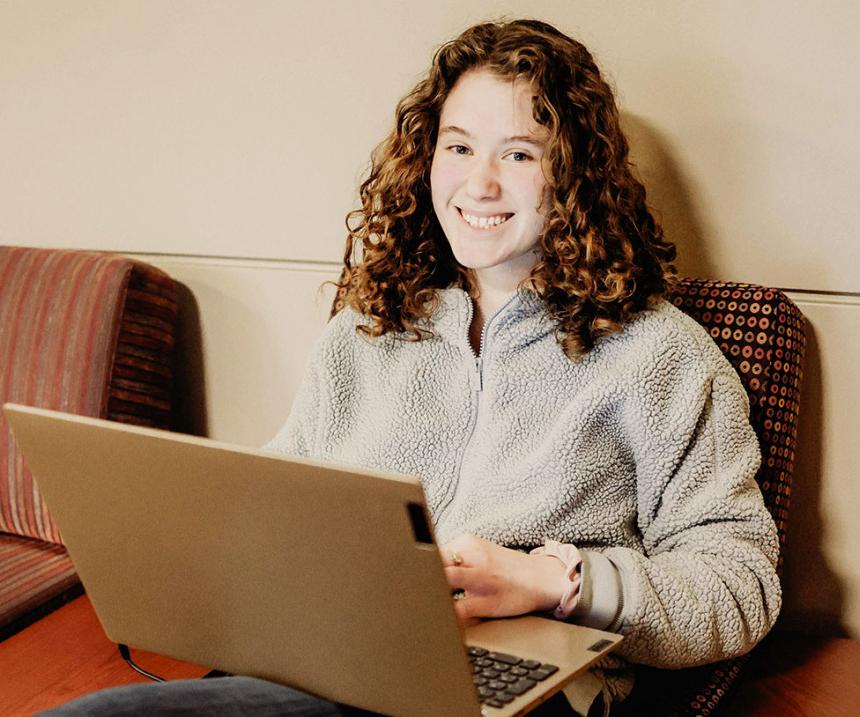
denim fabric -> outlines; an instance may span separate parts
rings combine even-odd
[[[274,717],[284,715],[299,717],[355,717],[372,715],[368,712],[333,703],[281,685],[249,677],[224,677],[222,678],[172,681],[163,683],[148,683],[123,686],[93,693],[41,714],[53,717],[138,717],[142,715],[161,717],[181,717],[200,716],[237,717],[251,715],[258,717]]]
[[[248,715],[256,717],[274,717],[284,715],[299,717],[370,717],[373,713],[330,702],[284,686],[248,677],[226,677],[214,679],[182,680],[161,683],[145,683],[114,688],[93,693],[41,714],[52,717],[136,717],[143,715],[158,717],[186,717],[197,716],[238,717]],[[575,714],[559,693],[531,713],[536,717],[550,717]]]

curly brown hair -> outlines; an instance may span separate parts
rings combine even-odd
[[[587,49],[549,24],[531,19],[474,25],[436,51],[429,73],[397,104],[395,129],[372,153],[370,174],[360,187],[361,208],[346,215],[348,234],[336,308],[348,305],[372,320],[358,329],[371,336],[402,332],[419,340],[429,334],[426,321],[438,306],[438,290],[456,285],[473,292],[472,274],[455,260],[432,206],[430,172],[442,106],[459,78],[469,70],[489,70],[502,79],[527,80],[533,89],[532,114],[550,133],[543,159],[547,196],[546,222],[538,242],[540,257],[525,283],[543,299],[548,316],[557,322],[557,338],[570,358],[589,352],[597,339],[620,329],[624,323],[668,290],[674,279],[675,250],[645,203],[645,187],[632,175],[627,141],[621,129],[614,97]]]

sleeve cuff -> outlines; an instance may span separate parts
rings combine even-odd
[[[577,623],[590,627],[603,630],[615,628],[620,621],[623,607],[623,596],[621,576],[617,568],[612,561],[601,553],[584,550],[580,552],[582,558],[580,592],[579,600],[571,616]]]

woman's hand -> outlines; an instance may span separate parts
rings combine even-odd
[[[518,615],[539,611],[551,611],[557,606],[566,586],[566,568],[560,560],[551,556],[535,556],[504,547],[470,534],[464,534],[440,548],[447,579],[456,597],[455,608],[458,618],[499,617]]]

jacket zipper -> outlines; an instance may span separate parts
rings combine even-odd
[[[476,354],[468,339],[468,334],[474,314],[474,305],[472,300],[469,296],[469,309],[466,326],[467,336],[467,343],[474,362],[474,371],[470,371],[470,386],[473,392],[475,405],[472,418],[460,456],[455,476],[455,481],[447,501],[439,509],[436,524],[440,523],[443,515],[453,501],[459,486],[463,464],[477,427],[479,420],[484,379],[483,374],[483,358],[485,354],[488,329],[494,320],[516,297],[516,292],[486,320],[483,325],[479,342],[478,353]]]

